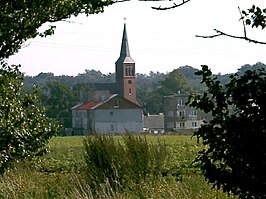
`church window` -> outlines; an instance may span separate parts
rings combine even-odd
[[[130,75],[128,74],[129,72],[129,70],[126,66],[125,71],[125,76],[126,76]]]
[[[130,69],[130,76],[134,76],[134,68],[132,66]]]
[[[130,87],[129,89],[129,95],[133,94],[132,93],[132,91]]]
[[[128,80],[128,84],[132,84],[132,81],[130,80]]]

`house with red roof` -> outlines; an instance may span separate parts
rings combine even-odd
[[[95,84],[95,90],[89,93],[89,95],[85,96],[85,101],[83,95],[83,102],[73,107],[72,108],[72,122],[73,134],[77,134],[86,135],[95,133],[114,133],[135,132],[142,132],[143,128],[143,113],[142,108],[136,97],[135,61],[130,56],[127,34],[125,23],[124,26],[120,55],[118,59],[115,63],[116,69],[116,83],[100,84]]]

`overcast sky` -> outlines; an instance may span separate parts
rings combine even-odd
[[[127,30],[130,50],[130,54],[136,63],[136,72],[148,74],[150,71],[169,72],[181,66],[189,65],[195,68],[200,68],[200,65],[209,65],[214,73],[222,72],[222,74],[236,72],[238,68],[245,64],[254,64],[258,62],[266,63],[266,45],[253,44],[246,41],[223,37],[211,39],[206,39],[195,37],[195,35],[211,35],[216,33],[212,30],[215,28],[233,35],[243,36],[243,30],[242,23],[238,21],[240,17],[238,6],[242,9],[250,8],[252,4],[256,4],[262,7],[266,8],[266,1],[234,0],[192,0],[183,6],[167,11],[159,11],[151,9],[151,6],[163,6],[172,5],[167,2],[141,2],[134,0],[128,2],[118,3],[105,8],[104,13],[92,15],[87,17],[82,15],[69,19],[71,23],[67,22],[56,22],[57,28],[54,35],[46,38],[37,38],[27,41],[24,47],[15,55],[9,59],[9,63],[14,64],[22,64],[21,71],[29,75],[34,76],[42,72],[51,72],[57,75],[75,75],[85,72],[86,69],[91,70],[100,70],[103,74],[115,72],[115,62],[119,56],[124,22],[123,18],[126,17]],[[266,42],[266,30],[257,29],[248,29],[248,36],[252,38]]]

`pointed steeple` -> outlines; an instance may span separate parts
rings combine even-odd
[[[126,28],[126,23],[124,23],[124,27],[122,41],[120,55],[118,59],[115,64],[116,66],[116,82],[117,94],[137,104],[138,104],[137,100],[136,99],[136,88],[135,67],[135,63],[133,59],[131,58],[129,49],[127,33]]]
[[[124,23],[124,28],[123,32],[122,41],[120,53],[120,55],[117,61],[116,60],[116,64],[117,62],[128,63],[135,63],[133,59],[130,56],[130,54],[128,40],[126,28],[126,23]]]

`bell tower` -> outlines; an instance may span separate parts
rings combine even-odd
[[[127,34],[126,27],[126,23],[124,23],[124,26],[122,40],[120,55],[118,59],[115,63],[116,67],[116,82],[117,94],[133,102],[138,104],[136,97],[136,89],[135,68],[135,63],[133,59],[131,58],[129,48]]]

